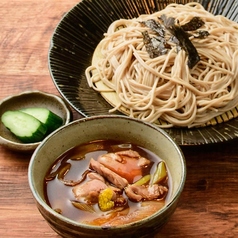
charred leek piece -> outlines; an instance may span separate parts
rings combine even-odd
[[[71,167],[71,164],[69,163],[65,163],[65,164],[62,168],[61,166],[59,172],[58,170],[58,175],[57,175],[59,180],[63,181],[64,183],[64,178],[65,176],[69,171]]]
[[[71,167],[71,164],[70,163],[66,163],[62,165],[57,168],[57,170],[49,174],[45,177],[46,181],[50,181],[56,178],[56,176],[59,180],[63,181],[66,174],[67,174]]]
[[[92,205],[86,204],[87,203],[83,203],[76,201],[71,201],[72,205],[76,208],[80,209],[80,210],[92,213],[96,212],[95,211]]]

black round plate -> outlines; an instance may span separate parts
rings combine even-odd
[[[137,17],[142,14],[149,14],[162,9],[171,2],[175,2],[184,4],[192,1],[184,0],[177,1],[163,0],[83,0],[70,10],[62,19],[56,28],[52,38],[49,54],[49,67],[53,82],[61,94],[71,106],[83,116],[87,117],[95,115],[109,114],[108,111],[112,107],[102,97],[101,95],[88,86],[85,75],[85,69],[90,65],[94,50],[106,31],[109,25],[114,21],[121,18],[127,19]],[[238,117],[229,121],[217,125],[191,129],[182,128],[180,129],[176,128],[164,129],[179,145],[195,145],[208,144],[228,141],[238,137]],[[212,1],[206,0],[198,0],[206,9],[216,15],[223,15],[232,20],[238,23],[238,13],[237,2],[232,0],[216,0]],[[117,111],[116,114],[121,114]]]

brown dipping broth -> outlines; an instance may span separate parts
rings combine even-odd
[[[79,222],[97,225],[101,225],[106,224],[107,220],[105,215],[109,212],[103,212],[99,209],[97,204],[93,205],[95,213],[80,210],[72,205],[71,201],[76,201],[72,190],[73,186],[66,186],[59,178],[69,182],[73,182],[81,180],[84,172],[89,169],[89,162],[92,157],[95,161],[101,155],[130,149],[138,152],[142,156],[148,159],[152,162],[150,166],[142,169],[142,176],[155,172],[155,167],[162,159],[150,151],[144,148],[131,143],[109,140],[99,140],[76,146],[77,147],[72,148],[60,156],[46,173],[44,187],[44,193],[47,204],[53,209],[69,219]],[[128,206],[130,214],[139,208],[142,202],[133,202],[128,200]],[[152,202],[158,207],[150,213],[153,213],[164,206],[166,200],[169,196],[170,188],[165,198],[161,201]],[[169,187],[171,184],[169,172],[167,167],[167,178],[162,185]],[[103,217],[102,221],[99,217]],[[69,170],[66,169],[70,166]],[[130,221],[133,222],[134,218]]]

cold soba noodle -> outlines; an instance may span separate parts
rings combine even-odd
[[[171,184],[169,172],[164,161],[150,151],[133,144],[110,140],[99,140],[77,146],[71,149],[59,157],[46,174],[45,179],[45,197],[47,202],[53,209],[66,217],[81,223],[89,224],[99,226],[110,226],[128,224],[143,219],[160,210],[164,206],[166,198],[169,198]]]
[[[238,104],[238,69],[237,65],[238,59],[238,24],[222,16],[216,16],[206,11],[199,3],[190,3],[185,5],[173,4],[168,5],[165,9],[150,15],[142,15],[138,18],[129,20],[121,19],[113,22],[94,53],[92,65],[86,69],[88,84],[96,90],[100,91],[107,101],[115,106],[113,110],[118,109],[130,116],[157,123],[162,127],[191,127],[203,125],[213,118],[235,108]],[[115,93],[110,95],[110,91]]]

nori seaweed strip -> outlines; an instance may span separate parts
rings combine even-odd
[[[151,38],[149,35],[148,31],[143,31],[145,32],[142,32],[143,37],[143,41],[145,45],[147,51],[150,57],[150,58],[154,58],[159,56],[162,55],[166,54],[168,52],[168,48],[170,48],[170,47],[166,42],[166,41],[163,37],[159,36],[153,37]]]
[[[169,44],[167,44],[165,37],[165,28],[158,22],[157,22],[153,19],[148,19],[150,20],[139,22],[142,24],[146,26],[158,34],[154,37],[150,37],[148,31],[146,31],[142,32],[143,38],[144,43],[147,51],[151,59],[167,53],[169,48],[171,48]]]
[[[150,19],[146,21],[142,21],[141,23],[150,28],[154,31],[158,33],[161,37],[164,37],[165,36],[165,32],[164,28],[160,23],[155,21],[156,20]]]
[[[168,18],[164,15],[162,15],[161,18],[166,28],[169,32],[177,38],[180,43],[181,47],[185,50],[188,55],[188,67],[191,69],[199,62],[200,58],[196,49],[190,40],[187,33],[178,25],[175,25],[175,19],[171,17]]]
[[[196,49],[190,40],[186,32],[180,27],[176,25],[174,25],[169,29],[172,34],[179,40],[181,47],[185,50],[188,55],[188,67],[191,69],[199,62],[200,58]]]
[[[194,31],[198,29],[206,23],[199,17],[193,17],[189,22],[183,25],[181,25],[181,28],[185,31]]]
[[[144,31],[143,33],[142,31],[143,41],[145,45],[146,49],[146,50],[148,53],[151,59],[152,58],[156,57],[156,56],[154,52],[154,48],[151,42],[151,39],[148,33],[148,31]]]
[[[197,38],[203,39],[209,35],[210,33],[207,31],[197,31],[199,32],[195,32],[197,33],[193,35],[196,39]]]

